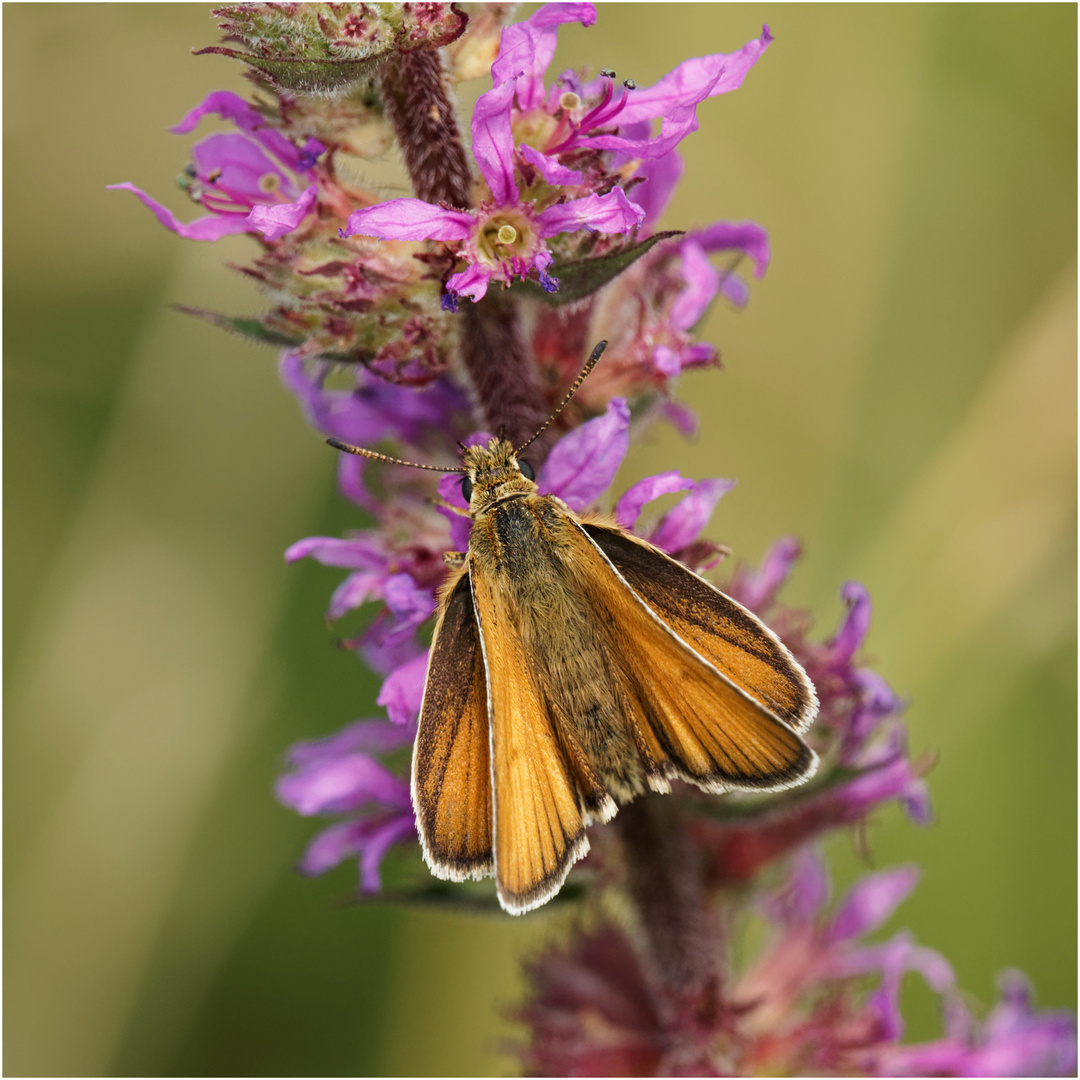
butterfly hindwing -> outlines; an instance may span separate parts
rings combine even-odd
[[[443,611],[435,629],[413,760],[413,801],[425,859],[437,876],[454,880],[487,876],[492,872],[492,808],[488,718],[484,661],[469,575],[464,571],[445,586]]]
[[[812,683],[779,639],[751,613],[659,549],[616,528],[592,522],[583,522],[583,528],[639,597],[668,626],[735,685],[760,702],[776,716],[800,734],[809,727],[817,713],[817,697]]]
[[[724,640],[710,643],[709,651],[693,647],[622,576],[588,530],[597,528],[580,524],[582,535],[590,538],[591,559],[582,554],[575,561],[579,587],[591,597],[597,625],[613,628],[608,648],[619,658],[618,670],[628,704],[627,718],[654,788],[659,777],[680,776],[714,793],[734,789],[778,790],[801,782],[815,771],[818,759],[794,730],[757,699],[736,684],[712,658],[724,659],[725,649],[736,650]],[[666,572],[666,557],[656,552],[651,571],[659,578]],[[638,561],[648,575],[649,558]]]

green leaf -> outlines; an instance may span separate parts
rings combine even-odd
[[[280,347],[289,347],[301,344],[305,340],[301,337],[293,337],[267,327],[256,317],[231,317],[199,308],[194,308],[181,305],[174,305],[176,310],[203,320],[211,324],[260,343]]]
[[[592,294],[612,280],[649,251],[660,241],[682,235],[682,231],[669,231],[656,234],[637,244],[606,256],[566,263],[553,263],[548,272],[559,281],[559,291],[549,294],[536,282],[529,280],[516,283],[511,287],[515,290],[521,289],[527,294],[552,306],[559,306],[582,299]]]

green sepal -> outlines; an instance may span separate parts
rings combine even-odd
[[[193,316],[225,330],[238,334],[250,340],[277,347],[295,347],[303,342],[303,337],[293,337],[267,327],[256,317],[231,317],[199,308],[195,308],[182,305],[174,305],[174,308],[182,313]]]
[[[243,41],[248,52],[222,45],[195,50],[195,54],[219,54],[238,59],[258,70],[273,87],[299,93],[336,96],[350,92],[357,84],[369,79],[384,60],[397,53],[418,49],[433,50],[451,43],[463,34],[469,17],[455,5],[409,5],[390,3],[240,3],[215,9],[227,42]]]
[[[211,46],[192,51],[194,55],[217,54],[240,60],[261,72],[273,88],[311,95],[346,93],[359,83],[373,75],[389,54],[389,50],[371,58],[360,60],[321,59],[307,58],[265,58],[221,46]]]
[[[531,297],[541,300],[551,306],[560,306],[580,300],[594,293],[624,271],[653,248],[660,241],[683,235],[682,231],[667,231],[656,234],[637,244],[608,255],[566,263],[553,263],[548,269],[548,273],[559,281],[559,290],[553,293],[546,292],[538,283],[530,279],[514,283],[512,289],[521,290]]]

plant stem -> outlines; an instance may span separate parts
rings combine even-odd
[[[387,114],[394,128],[417,197],[432,203],[445,203],[464,209],[470,206],[471,175],[455,112],[446,85],[441,56],[438,51],[417,50],[398,54],[386,63],[381,72],[381,86]]]
[[[398,55],[382,69],[382,89],[388,115],[394,127],[416,195],[425,201],[469,208],[471,179],[466,155],[446,85],[441,58],[437,52],[417,51]],[[505,427],[506,435],[517,444],[532,435],[547,418],[545,399],[532,358],[528,355],[521,331],[516,301],[493,289],[478,303],[462,299],[462,361],[476,398],[478,422],[494,433]],[[536,467],[541,463],[550,443],[543,438],[530,448],[530,462]]]
[[[678,819],[679,811],[671,797],[645,794],[620,809],[614,823],[626,848],[629,892],[637,908],[652,965],[669,989],[683,997],[699,992],[715,970],[714,942],[703,908],[697,860]]]
[[[493,289],[477,304],[462,301],[464,332],[462,336],[462,358],[478,402],[480,417],[485,427],[494,434],[504,427],[506,435],[516,446],[525,441],[547,420],[547,408],[532,357],[528,355],[520,330],[517,303],[503,292]],[[534,468],[541,464],[548,446],[543,436],[529,448],[528,457]]]

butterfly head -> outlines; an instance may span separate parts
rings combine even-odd
[[[526,460],[518,460],[512,442],[496,436],[485,445],[466,446],[462,458],[462,491],[474,514],[508,497],[530,494],[537,491],[533,469]]]

